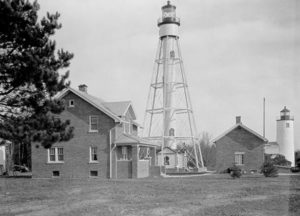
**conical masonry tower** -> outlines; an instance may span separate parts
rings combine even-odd
[[[180,25],[180,20],[176,15],[176,7],[168,1],[167,5],[162,7],[162,17],[158,20],[159,34],[159,43],[156,56],[154,69],[150,86],[144,122],[143,138],[144,137],[157,143],[163,149],[167,147],[175,152],[185,152],[186,165],[192,165],[195,169],[204,168],[201,151],[196,135],[197,135],[195,122],[185,74],[183,64],[179,43],[179,34],[178,30]]]

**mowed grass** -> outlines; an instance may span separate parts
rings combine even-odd
[[[73,180],[55,179],[42,180],[19,178],[0,178],[0,215],[79,215],[193,215],[229,215],[233,216],[250,215],[300,215],[300,176],[280,176],[276,178],[266,178],[260,175],[246,176],[233,180],[227,174],[179,178],[161,178],[130,180],[102,180],[93,178],[89,179],[77,179]]]

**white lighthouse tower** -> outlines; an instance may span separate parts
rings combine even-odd
[[[185,75],[183,65],[179,43],[179,32],[180,20],[176,15],[176,7],[168,1],[162,8],[162,17],[158,20],[159,34],[159,42],[152,79],[150,87],[144,123],[143,137],[152,140],[162,147],[160,148],[168,147],[174,151],[185,150],[189,161],[198,169],[203,167],[203,163],[200,146],[196,137],[196,127]]]
[[[279,154],[280,154],[284,155],[286,159],[290,161],[292,166],[296,165],[295,164],[295,160],[294,141],[294,119],[290,114],[290,110],[288,110],[285,106],[284,108],[280,113],[280,117],[277,121],[277,142],[279,145]]]

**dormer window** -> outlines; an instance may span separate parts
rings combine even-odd
[[[174,136],[175,135],[175,131],[174,128],[170,128],[169,132],[169,136]]]
[[[69,107],[74,107],[75,105],[74,100],[72,99],[70,100],[69,101]]]
[[[122,132],[129,134],[131,134],[131,128],[132,126],[130,122],[124,122],[123,125],[123,129],[124,131]]]

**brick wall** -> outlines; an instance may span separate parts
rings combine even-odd
[[[220,172],[232,166],[234,162],[235,152],[244,152],[244,165],[241,166],[241,169],[248,171],[253,170],[259,170],[263,163],[264,157],[264,141],[252,134],[242,128],[237,128],[216,142],[216,171]]]
[[[137,145],[138,146],[133,146],[132,149],[132,178],[138,178],[138,163],[139,157],[138,150],[139,146]]]
[[[67,142],[58,143],[52,146],[62,146],[64,149],[64,164],[50,164],[47,160],[47,150],[38,144],[32,144],[32,174],[33,178],[48,178],[52,177],[52,171],[60,171],[61,177],[72,178],[88,177],[90,175],[90,171],[98,171],[99,177],[105,178],[109,177],[109,130],[115,126],[114,120],[77,96],[70,92],[64,97],[68,106],[68,99],[74,99],[75,107],[70,108],[66,106],[66,110],[60,115],[62,119],[71,119],[71,125],[75,127],[74,134],[74,138]],[[99,119],[99,125],[98,132],[94,133],[89,132],[89,115],[96,115]],[[98,163],[89,163],[89,149],[91,145],[97,147],[98,153]]]
[[[160,176],[160,172],[161,168],[160,166],[150,166],[149,171],[149,176],[154,177]],[[165,172],[165,168],[163,171]]]
[[[132,162],[131,160],[129,161],[117,161],[117,177],[118,179],[123,178],[132,178]]]
[[[156,162],[156,148],[155,147],[151,147],[150,149],[150,153],[151,161],[150,165],[153,166],[157,165]]]
[[[140,160],[138,161],[138,165],[137,169],[138,168],[137,172],[138,176],[136,177],[140,178],[144,178],[149,176],[149,169],[150,163],[149,165],[149,160]]]

